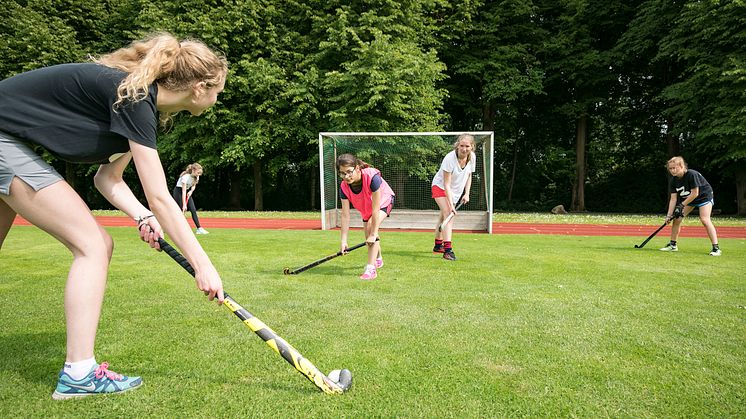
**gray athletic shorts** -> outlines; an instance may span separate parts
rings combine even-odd
[[[11,182],[14,177],[18,177],[30,186],[37,191],[64,179],[58,172],[27,145],[15,137],[0,131],[0,194],[10,195],[10,188]]]

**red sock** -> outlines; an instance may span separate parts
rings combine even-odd
[[[435,245],[438,246],[442,245],[443,244],[443,240],[439,239],[435,239]]]
[[[444,249],[452,249],[452,242],[450,241],[443,241]]]

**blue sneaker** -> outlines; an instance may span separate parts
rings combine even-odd
[[[80,380],[75,380],[64,372],[60,372],[58,383],[55,391],[51,397],[55,400],[62,400],[71,398],[82,397],[99,394],[105,394],[118,393],[134,389],[142,385],[142,381],[141,377],[127,377],[108,370],[108,363],[104,363],[94,366],[88,374]]]

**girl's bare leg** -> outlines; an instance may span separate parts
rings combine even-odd
[[[367,264],[370,265],[375,266],[376,257],[381,257],[380,242],[376,241],[372,246],[368,246],[368,259]],[[369,237],[372,229],[373,216],[365,224],[365,238]]]
[[[1,250],[4,241],[11,227],[17,213],[5,203],[5,201],[1,198],[5,195],[0,195],[0,248]]]
[[[446,241],[451,241],[452,229],[452,219],[441,231],[437,230],[440,225],[450,214],[449,206],[447,201],[448,197],[439,197],[434,199],[439,207],[440,212],[439,216],[438,223],[435,228],[435,238],[440,239]]]
[[[14,178],[11,184],[11,195],[1,195],[6,206],[58,240],[72,252],[73,260],[68,274],[64,299],[67,330],[67,363],[93,358],[96,334],[103,300],[108,269],[113,247],[112,239],[97,222],[86,205],[73,189],[66,182],[61,181],[36,191],[18,178]],[[0,206],[0,223],[7,222],[9,211]],[[60,209],[60,201],[65,203],[64,209]]]
[[[717,232],[711,220],[711,214],[713,206],[712,204],[708,204],[699,208],[699,217],[701,222],[706,229],[708,236],[710,239],[712,244],[718,244]]]

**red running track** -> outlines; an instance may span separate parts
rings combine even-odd
[[[525,223],[493,223],[493,234],[536,234],[559,235],[598,236],[640,236],[647,237],[660,226],[641,225],[589,224],[547,224]],[[202,227],[209,229],[214,228],[296,230],[321,230],[321,220],[294,219],[260,219],[238,218],[201,218]],[[746,238],[746,227],[716,226],[718,238]],[[134,222],[130,218],[121,216],[96,216],[98,222],[104,226],[134,226]],[[703,226],[685,226],[682,230],[680,236],[685,237],[708,237]],[[28,221],[20,217],[16,217],[13,225],[29,225]],[[670,226],[666,226],[659,234],[664,237],[670,235]],[[404,231],[400,229],[383,229],[390,231]],[[430,230],[407,230],[411,231],[432,231]]]

